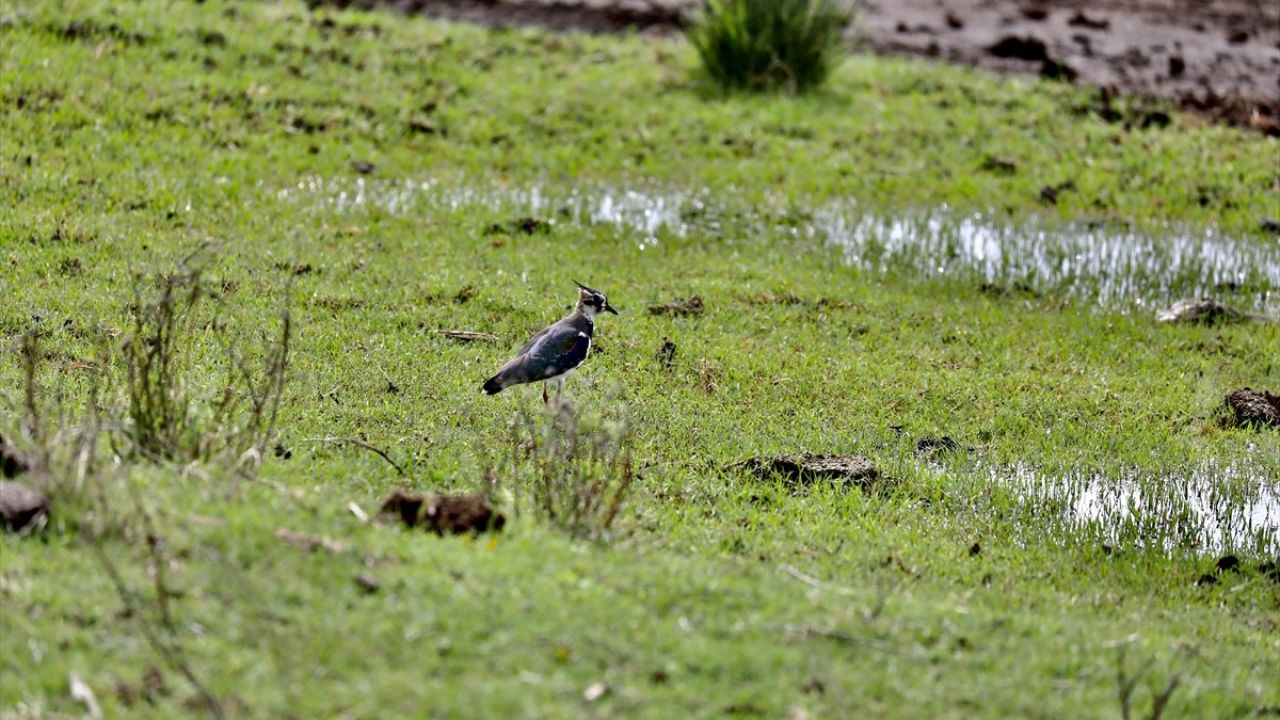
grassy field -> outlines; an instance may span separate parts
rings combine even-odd
[[[942,66],[853,55],[823,91],[802,98],[713,95],[695,81],[692,52],[679,40],[496,31],[377,14],[310,12],[300,3],[0,3],[0,328],[0,431],[31,449],[41,442],[22,431],[24,385],[19,336],[39,333],[41,404],[47,422],[74,425],[99,385],[108,417],[123,417],[119,352],[135,288],[203,245],[218,297],[190,338],[189,391],[209,403],[226,370],[223,343],[256,343],[289,300],[295,332],[275,445],[251,479],[226,456],[195,464],[129,460],[127,425],[99,448],[99,469],[80,481],[56,464],[54,522],[41,534],[0,536],[0,715],[27,718],[81,713],[67,678],[81,676],[110,718],[207,714],[189,672],[230,717],[1122,717],[1121,687],[1133,677],[1132,717],[1152,717],[1155,698],[1176,679],[1165,717],[1247,717],[1280,709],[1280,587],[1257,566],[1280,553],[1273,514],[1252,530],[1219,532],[1205,514],[1229,526],[1278,492],[1280,434],[1223,427],[1222,395],[1238,386],[1280,388],[1280,331],[1275,323],[1160,326],[1147,306],[1091,303],[1054,290],[897,265],[867,270],[811,230],[815,212],[849,202],[883,217],[939,210],[1020,226],[1124,225],[1172,242],[1212,231],[1233,252],[1275,253],[1258,225],[1277,214],[1276,141],[1175,115],[1167,128],[1103,121],[1088,90],[998,78]],[[541,407],[535,387],[484,397],[477,387],[531,333],[565,312],[576,279],[604,290],[623,313],[599,321],[596,351],[567,387],[587,425],[627,421],[639,479],[620,519],[604,538],[576,540],[530,510],[528,477],[511,469],[513,418]],[[499,536],[445,538],[359,520],[393,489],[478,491],[491,470],[509,523]],[[865,454],[884,476],[870,491],[820,485],[799,491],[724,469],[751,456],[802,451]],[[680,228],[589,219],[611,198],[671,198]],[[1274,308],[1280,278],[1265,270],[1221,292],[1255,307]],[[698,294],[706,305],[698,316],[651,315],[645,307]],[[917,441],[946,435],[962,449],[920,459]],[[1215,584],[1196,584],[1229,551],[1242,561]],[[356,437],[386,452],[409,476],[365,449],[315,439]],[[1089,515],[1081,498],[1116,499],[1128,487],[1142,494]],[[491,332],[498,342],[458,343],[439,329]],[[1166,279],[1120,268],[1121,281],[1154,288]],[[671,363],[657,357],[665,337],[677,346]],[[1072,181],[1051,205],[1040,190]],[[317,549],[281,537],[326,539]]]

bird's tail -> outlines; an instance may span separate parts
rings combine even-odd
[[[483,384],[482,389],[485,394],[492,395],[499,393],[505,387],[500,380],[500,375],[495,375],[489,379]]]

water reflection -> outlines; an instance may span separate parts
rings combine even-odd
[[[679,192],[648,186],[626,188],[595,186],[551,190],[539,185],[523,187],[469,186],[426,180],[391,180],[310,177],[276,192],[280,200],[312,204],[318,212],[379,211],[399,215],[470,210],[535,215],[577,225],[612,226],[642,247],[655,247],[665,238],[713,238],[744,242],[804,237],[837,248],[849,265],[879,273],[908,273],[924,277],[948,276],[1032,294],[1052,294],[1120,309],[1164,305],[1176,299],[1204,295],[1225,296],[1244,309],[1274,313],[1280,303],[1280,243],[1252,238],[1234,238],[1212,230],[1193,232],[1172,227],[1159,235],[1095,223],[1011,225],[980,214],[965,215],[943,208],[887,217],[867,210],[855,202],[829,202],[814,208],[799,208],[785,200],[746,200],[732,193],[716,195],[709,191]]]
[[[1008,486],[1024,501],[1057,513],[1069,532],[1097,532],[1101,541],[1121,546],[1200,549],[1209,552],[1277,553],[1280,549],[1280,481],[1244,464],[1221,465],[1209,462],[1185,472],[1158,476],[1137,471],[1045,473],[1024,465],[990,470],[988,480]]]

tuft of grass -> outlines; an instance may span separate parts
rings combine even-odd
[[[604,539],[617,518],[636,478],[632,462],[630,425],[626,419],[611,420],[595,414],[582,415],[567,402],[557,402],[542,413],[521,412],[512,425],[511,475],[530,498],[538,515],[575,538]]]
[[[802,93],[823,84],[842,54],[841,35],[853,18],[852,11],[839,0],[708,0],[703,12],[691,26],[687,36],[698,53],[704,73],[724,90],[781,90],[792,93]]]
[[[272,432],[283,391],[292,325],[287,307],[281,314],[279,336],[274,342],[264,337],[262,349],[252,349],[259,357],[260,367],[255,367],[241,343],[233,341],[226,322],[201,313],[202,302],[219,300],[217,293],[204,281],[204,268],[193,254],[179,263],[177,271],[155,277],[159,291],[154,298],[144,299],[142,282],[135,286],[135,301],[128,307],[133,333],[121,344],[128,398],[127,434],[135,451],[143,456],[171,460],[209,460],[214,454],[225,453],[259,459]],[[205,330],[212,334],[223,355],[225,380],[207,394],[200,391],[198,377],[207,371],[198,364],[194,349]]]

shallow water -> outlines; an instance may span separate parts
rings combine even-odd
[[[1096,223],[1050,224],[1031,221],[1016,226],[981,214],[961,214],[943,207],[888,216],[865,209],[853,200],[804,207],[785,201],[750,202],[732,192],[715,195],[707,190],[681,192],[645,186],[626,188],[603,186],[552,190],[536,185],[521,188],[460,186],[428,180],[390,180],[312,177],[275,192],[279,200],[314,204],[322,212],[382,211],[395,215],[464,211],[472,207],[485,214],[529,215],[582,226],[611,226],[645,249],[669,240],[703,237],[742,242],[793,239],[838,249],[847,264],[876,273],[905,273],[921,277],[952,277],[1003,292],[1052,295],[1121,310],[1157,308],[1186,297],[1215,296],[1243,309],[1274,314],[1280,309],[1280,241],[1231,237],[1214,230],[1192,231],[1172,227],[1156,234]]]
[[[1023,502],[1055,512],[1071,533],[1096,532],[1100,542],[1120,546],[1158,547],[1167,550],[1182,548],[1216,553],[1232,551],[1273,554],[1280,552],[1280,480],[1268,478],[1257,469],[1240,464],[1221,465],[1208,462],[1186,472],[1156,476],[1135,471],[1048,474],[1026,466],[990,470],[988,480],[1011,487]]]

